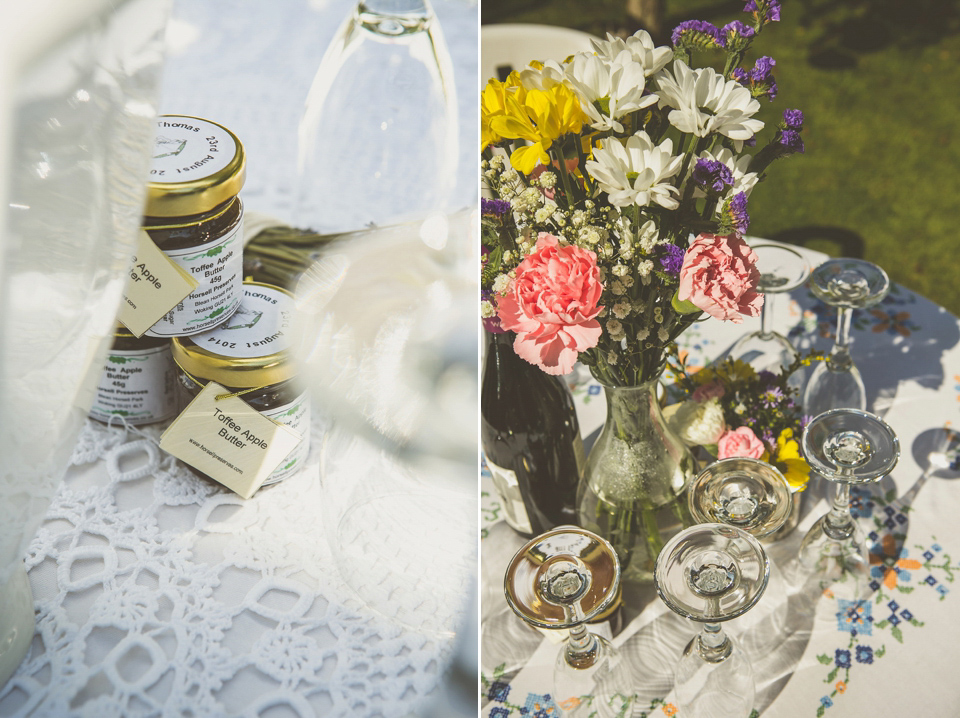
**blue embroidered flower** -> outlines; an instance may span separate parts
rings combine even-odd
[[[864,635],[871,635],[872,609],[871,603],[863,600],[853,601],[838,599],[838,610],[836,614],[839,631],[851,633],[855,630]]]
[[[821,699],[821,704],[825,707],[830,707],[834,704],[829,696],[823,696]]]
[[[933,586],[937,583],[937,579],[931,575],[928,575],[925,580],[925,581],[928,585]]]
[[[900,613],[901,617],[905,620],[909,622],[914,618],[912,613],[907,609],[903,609]]]
[[[840,668],[847,668],[851,667],[851,655],[849,650],[843,649],[836,649],[835,654],[835,663]]]
[[[899,604],[894,600],[890,600],[887,605],[889,609],[893,612],[896,612],[899,608]]]
[[[600,385],[596,384],[591,384],[588,388],[588,395],[598,395],[601,393],[601,389]]]
[[[901,620],[895,615],[897,614],[891,614],[891,615],[887,620],[894,626],[898,626],[901,622]]]
[[[489,714],[489,718],[509,718],[509,710],[502,706],[497,706],[492,709]]]
[[[528,715],[532,718],[556,718],[561,715],[561,711],[549,694],[538,694],[530,693],[527,697],[525,704],[521,710],[521,714]]]
[[[873,650],[871,646],[857,645],[855,651],[856,661],[863,664],[872,664],[873,660]]]
[[[928,561],[932,560],[934,558],[934,554],[928,550],[922,553],[923,557]]]
[[[875,506],[875,502],[873,501],[871,492],[860,487],[851,487],[850,506],[850,510],[855,518],[868,518],[872,517]]]
[[[949,591],[946,587],[941,584],[936,587],[936,590],[942,595],[940,596],[945,596]]]
[[[934,551],[939,552],[942,550],[939,544],[934,543],[931,547]]]
[[[487,696],[489,700],[500,702],[506,702],[511,687],[508,683],[500,681],[494,681],[489,688]]]
[[[869,588],[870,587],[872,591],[876,591],[880,588],[880,584],[879,582],[875,580],[871,580],[869,584]]]

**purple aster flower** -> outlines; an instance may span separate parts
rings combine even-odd
[[[761,396],[761,401],[766,408],[772,408],[778,405],[783,396],[782,390],[778,387],[769,387]]]
[[[778,142],[787,153],[804,153],[804,144],[799,132],[791,129],[787,129],[780,132],[777,139]]]
[[[501,217],[509,211],[511,206],[509,201],[498,199],[491,199],[481,198],[481,213],[484,215],[490,215],[498,217]]]
[[[726,47],[726,38],[716,26],[706,21],[696,20],[689,20],[681,23],[674,28],[671,38],[672,45],[677,46],[684,37],[690,35],[693,42],[707,46]]]
[[[734,228],[737,233],[742,236],[746,232],[750,222],[749,216],[747,212],[747,195],[743,192],[739,192],[730,202],[729,207],[730,217]]]
[[[785,124],[788,129],[797,130],[801,130],[803,126],[804,116],[801,110],[797,109],[786,109],[783,114],[783,119]]]
[[[698,159],[694,168],[692,175],[694,181],[699,188],[708,192],[723,193],[727,187],[733,186],[734,180],[731,170],[721,162],[707,159]]]
[[[679,275],[685,254],[685,250],[678,246],[672,244],[668,244],[663,246],[664,254],[660,259],[660,264],[665,272],[672,275]]]
[[[800,431],[802,432],[812,420],[813,416],[805,414],[800,417]]]

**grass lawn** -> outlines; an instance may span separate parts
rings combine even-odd
[[[838,256],[859,256],[883,266],[894,281],[929,298],[960,316],[960,121],[960,4],[955,0],[782,0],[782,22],[767,27],[753,46],[749,60],[767,54],[776,60],[777,99],[759,117],[774,126],[784,108],[799,108],[804,112],[806,153],[776,162],[750,198],[751,234],[791,241]],[[606,31],[633,30],[623,10],[625,2],[573,0],[481,0],[482,22],[534,22],[572,27],[603,36]],[[719,26],[742,17],[743,0],[713,3],[702,0],[667,0],[667,28],[687,19],[703,19]]]

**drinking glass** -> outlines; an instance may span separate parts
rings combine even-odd
[[[327,233],[357,230],[372,224],[379,226],[420,218],[444,207],[452,187],[456,184],[459,132],[452,66],[441,29],[428,0],[361,0],[350,13],[325,53],[310,89],[298,133],[298,180],[293,217],[294,226]]]
[[[889,425],[873,414],[857,409],[834,409],[816,416],[806,428],[802,438],[803,454],[813,470],[836,484],[832,508],[813,525],[800,544],[800,566],[820,579],[837,580],[850,573],[859,585],[867,582],[869,573],[868,554],[850,510],[850,485],[879,481],[896,466],[900,452],[898,438]]]
[[[747,718],[753,709],[755,686],[752,666],[737,642],[723,631],[721,623],[741,615],[754,606],[765,590],[769,577],[770,565],[762,546],[754,537],[740,528],[718,523],[708,523],[693,526],[680,532],[669,541],[658,556],[654,577],[657,592],[667,606],[680,615],[703,624],[701,631],[686,647],[676,669],[675,692],[680,714],[685,717],[722,716],[729,718]]]
[[[581,699],[577,706],[564,714],[571,716],[614,716],[618,712],[613,706],[618,695],[624,700],[634,693],[628,669],[617,650],[604,638],[588,630],[586,623],[601,614],[615,600],[620,580],[620,567],[612,544],[595,534],[575,526],[562,526],[534,538],[521,548],[509,563],[505,576],[504,587],[507,602],[520,618],[535,627],[547,629],[569,629],[568,639],[558,653],[554,670],[554,696],[558,703],[572,697]]]
[[[729,355],[747,362],[758,371],[766,370],[777,372],[783,367],[789,366],[797,356],[796,350],[787,338],[773,329],[773,313],[774,299],[777,294],[786,293],[802,285],[809,275],[810,269],[806,259],[796,250],[781,245],[761,244],[752,247],[757,256],[757,267],[761,275],[757,289],[765,295],[761,313],[761,330],[743,336],[731,347]]]
[[[780,529],[789,517],[792,506],[792,497],[788,482],[776,468],[765,462],[743,456],[717,461],[705,468],[694,480],[688,490],[688,502],[691,514],[697,523],[721,523],[737,527],[760,539],[770,536]]]
[[[810,286],[815,296],[828,305],[838,307],[838,319],[834,345],[826,360],[818,365],[808,381],[803,400],[803,406],[808,414],[815,415],[834,408],[847,408],[866,409],[866,393],[861,376],[850,355],[849,346],[850,325],[853,310],[868,308],[880,302],[887,295],[890,285],[889,278],[881,268],[864,260],[844,258],[829,260],[818,267],[812,272]]]

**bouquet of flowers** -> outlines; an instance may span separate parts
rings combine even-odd
[[[741,66],[753,40],[767,24],[780,20],[779,0],[748,0],[744,9],[751,22],[734,21],[720,28],[702,21],[686,21],[673,30],[672,47],[656,47],[644,30],[625,40],[609,35],[606,41],[594,41],[595,53],[577,53],[563,62],[535,62],[501,82],[491,78],[481,95],[482,175],[494,199],[483,201],[482,315],[490,327],[516,332],[516,353],[552,375],[568,373],[578,359],[606,386],[635,386],[657,377],[663,369],[666,347],[704,313],[721,320],[742,323],[742,315],[757,316],[762,305],[754,254],[742,238],[749,224],[748,198],[772,161],[803,150],[801,111],[787,110],[762,149],[750,154],[765,123],[756,118],[763,100],[777,94],[773,59],[761,56],[750,68]],[[725,55],[722,73],[711,67],[690,67],[692,53]]]
[[[824,357],[816,352],[797,359],[778,373],[767,371],[756,372],[750,365],[738,359],[727,358],[719,363],[696,372],[690,372],[675,346],[670,349],[668,363],[677,380],[676,386],[685,396],[684,401],[668,406],[664,413],[669,425],[688,446],[700,446],[715,458],[747,457],[761,460],[774,466],[784,475],[793,491],[803,491],[809,478],[810,467],[800,453],[799,439],[810,417],[803,415],[796,399],[797,389],[790,385],[789,379],[798,370]]]
[[[594,41],[594,53],[576,53],[563,62],[536,61],[503,81],[489,80],[481,96],[482,172],[491,198],[482,202],[482,315],[488,330],[513,332],[515,353],[550,374],[567,374],[579,360],[604,387],[608,415],[588,458],[577,496],[579,524],[612,541],[628,580],[648,581],[664,540],[689,519],[682,493],[697,468],[691,452],[665,423],[653,392],[673,340],[704,315],[735,323],[759,314],[763,298],[757,291],[756,256],[742,238],[749,225],[748,198],[773,161],[803,151],[801,111],[788,110],[762,143],[761,101],[777,95],[773,58],[761,57],[750,66],[742,64],[754,39],[770,23],[780,20],[779,0],[748,0],[744,9],[750,22],[733,21],[721,28],[700,20],[681,23],[672,34],[672,47],[656,47],[646,32]],[[722,64],[691,67],[693,53]]]

